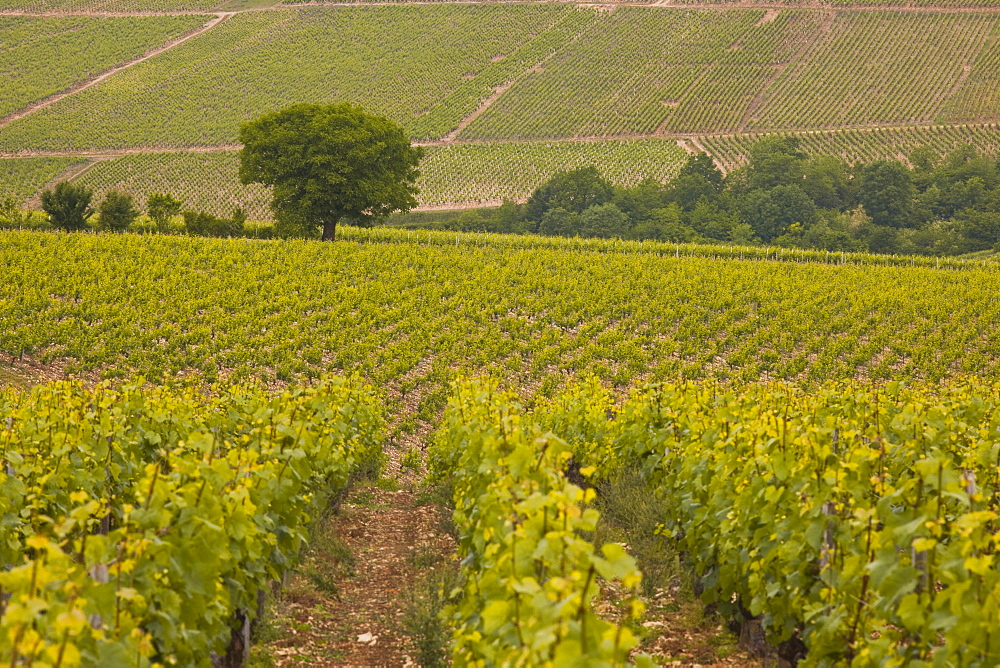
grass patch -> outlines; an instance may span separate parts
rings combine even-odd
[[[416,651],[416,662],[425,668],[436,668],[450,665],[449,657],[450,653],[451,630],[442,617],[442,611],[449,602],[448,597],[458,579],[458,565],[434,555],[436,564],[423,568],[425,574],[418,578],[413,590],[409,593],[402,621],[404,631],[413,641]],[[411,563],[416,566],[429,557],[419,551],[415,551]]]
[[[0,387],[6,386],[21,390],[28,390],[35,384],[29,379],[10,371],[10,370],[0,367]]]
[[[385,491],[395,492],[400,490],[399,482],[396,478],[379,477],[370,483],[371,487]]]
[[[421,571],[431,569],[442,561],[442,557],[431,548],[416,548],[410,554],[407,559],[409,564],[416,570]]]
[[[339,598],[339,589],[337,581],[346,577],[353,577],[356,560],[348,545],[339,538],[330,522],[324,521],[317,526],[309,553],[297,570],[318,592]]]
[[[598,528],[596,538],[599,544],[610,542],[623,542],[628,545],[642,572],[644,592],[649,596],[658,590],[677,591],[692,579],[693,574],[685,568],[677,551],[668,539],[655,532],[667,516],[667,506],[650,492],[638,471],[627,471],[614,481],[600,488],[597,505],[601,513],[601,523]]]
[[[422,457],[420,451],[414,447],[405,452],[400,462],[401,468],[406,469],[410,469],[415,471],[419,471],[422,463]]]
[[[418,490],[416,502],[419,506],[432,505],[438,508],[438,520],[435,528],[440,532],[451,536],[457,540],[458,536],[457,528],[452,516],[453,491],[450,484],[429,484],[425,482]]]

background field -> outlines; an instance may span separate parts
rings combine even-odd
[[[334,1],[326,2],[312,0],[277,2],[273,0],[0,0],[0,11],[49,12],[109,12],[122,13],[206,10],[228,10],[275,6],[299,7],[305,5],[338,4]],[[671,0],[672,5],[713,6],[767,6],[844,8],[848,7],[867,8],[958,8],[995,9],[995,0]],[[653,4],[658,0],[615,0],[604,4]],[[359,0],[359,4],[383,4],[384,0]],[[408,0],[389,0],[395,5]],[[530,2],[544,2],[552,0],[524,0]],[[413,0],[424,3],[428,0]]]
[[[81,161],[72,158],[32,158],[28,159],[0,159],[0,198],[11,197],[23,202],[39,191],[42,187],[74,164]]]
[[[514,144],[460,144],[430,147],[421,166],[421,207],[479,206],[497,203],[504,199],[523,200],[552,173],[595,164],[617,185],[631,186],[648,177],[666,182],[674,175],[687,155],[673,140],[640,140]],[[168,192],[183,200],[185,206],[227,217],[239,205],[254,219],[269,219],[269,189],[259,186],[238,185],[238,153],[230,151],[206,153],[156,153],[133,155],[96,161],[75,180],[95,190],[99,198],[111,188],[129,192],[143,203],[151,192]],[[69,167],[71,159],[36,159],[0,160],[0,169],[19,170],[19,187],[15,194],[24,200],[56,175],[50,172],[58,165]],[[52,167],[47,171],[35,166],[43,163]],[[5,172],[0,171],[0,184]]]
[[[43,13],[105,13],[167,12],[174,11],[201,11],[210,10],[226,3],[219,0],[0,0],[0,11]]]
[[[199,16],[123,18],[63,17],[57,18],[0,16],[0,96],[0,118],[10,113],[96,75],[113,66],[142,55],[147,51],[204,23],[208,18]]]
[[[616,185],[631,186],[648,177],[664,183],[674,176],[688,154],[674,139],[649,138],[628,140],[457,143],[428,146],[421,167],[419,202],[422,209],[474,207],[498,204],[502,199],[522,200],[555,171],[594,165]],[[169,192],[182,199],[186,206],[228,217],[236,206],[242,206],[253,219],[270,219],[267,188],[239,185],[237,151],[147,153],[105,158],[65,157],[0,159],[0,193],[26,201],[61,173],[95,190],[98,198],[111,188],[127,191],[143,202],[151,192]],[[1000,127],[994,124],[981,125],[883,128],[787,133],[798,138],[805,153],[816,155],[839,155],[851,164],[884,158],[904,161],[916,148],[929,147],[942,155],[967,144],[990,156],[1000,155]],[[736,135],[708,135],[680,141],[691,151],[704,148],[726,172],[746,163],[750,146],[768,133],[750,132]]]
[[[767,7],[720,2],[708,7],[579,6],[560,3],[504,3],[337,7],[295,6],[234,14],[200,35],[0,129],[0,154],[98,161],[79,178],[101,192],[110,187],[126,188],[143,198],[151,190],[168,190],[200,208],[227,216],[238,202],[259,218],[267,215],[265,190],[238,186],[233,153],[167,155],[165,148],[235,148],[239,123],[256,114],[297,101],[349,100],[400,121],[415,140],[431,143],[423,169],[421,204],[426,207],[472,206],[522,198],[554,171],[594,163],[617,184],[632,184],[646,177],[669,180],[684,155],[673,145],[678,140],[690,151],[707,150],[726,170],[743,163],[750,143],[768,133],[796,133],[809,153],[835,153],[853,162],[882,157],[902,159],[921,144],[946,152],[965,142],[993,154],[1000,142],[1000,9],[991,4],[939,2],[876,3],[908,11],[871,10],[875,3],[768,3]],[[14,74],[0,86],[0,116],[81,81],[207,21],[206,15],[147,17],[1,17],[0,26],[10,28],[0,49],[0,68]],[[31,3],[29,8],[85,11],[198,9],[199,4],[123,2],[111,6]],[[0,183],[0,190],[26,199],[51,179],[48,171],[9,166],[24,174]],[[151,153],[118,158],[117,151]]]
[[[239,123],[259,114],[295,102],[328,102],[347,100],[400,121],[415,118],[491,63],[491,59],[500,59],[575,9],[556,5],[468,5],[464,6],[380,7],[295,10],[239,13],[203,35],[39,113],[0,130],[0,150],[115,148],[134,146],[212,145],[236,141]]]
[[[432,139],[455,133],[459,139],[531,139],[835,128],[873,125],[1000,120],[1000,112],[990,103],[1000,95],[999,16],[995,14],[736,9],[693,10],[620,6],[612,12],[536,3],[512,4],[307,8],[237,14],[203,35],[0,131],[0,152],[230,144],[235,141],[240,121],[295,101],[350,100],[404,123],[416,138]]]
[[[514,138],[645,133],[659,130],[692,133],[729,130],[847,127],[868,124],[931,122],[939,118],[947,104],[950,118],[978,117],[986,112],[979,100],[996,80],[996,59],[988,47],[995,43],[996,15],[895,13],[743,10],[685,11],[623,7],[597,21],[583,37],[552,58],[542,71],[530,73],[459,135],[465,138]]]
[[[799,138],[802,151],[815,155],[838,155],[850,163],[867,162],[879,159],[906,160],[910,153],[919,147],[928,147],[943,155],[963,145],[970,145],[987,155],[996,156],[1000,151],[1000,128],[995,124],[986,125],[873,128],[869,129],[822,131],[802,133],[780,133]],[[727,170],[747,163],[749,147],[767,134],[751,132],[737,135],[700,136],[697,141]]]

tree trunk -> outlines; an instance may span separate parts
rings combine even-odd
[[[324,221],[323,230],[322,241],[335,241],[335,233],[337,221],[335,220],[333,221]]]

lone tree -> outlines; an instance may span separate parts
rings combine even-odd
[[[401,127],[386,118],[364,112],[361,108],[347,103],[328,105],[300,103],[245,123],[240,128],[241,151],[239,176],[242,184],[257,183],[273,186],[272,210],[280,225],[311,230],[321,225],[323,241],[335,239],[336,224],[345,218],[365,225],[396,211],[407,211],[416,206],[418,164],[424,149],[412,145]]]
[[[54,227],[69,231],[86,229],[88,220],[95,212],[91,205],[93,192],[85,187],[61,180],[52,190],[46,189],[41,194],[41,205]]]

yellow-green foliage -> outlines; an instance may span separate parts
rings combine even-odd
[[[459,554],[463,568],[464,595],[444,613],[454,626],[453,658],[456,666],[499,665],[622,665],[638,642],[632,632],[598,617],[592,606],[601,581],[620,580],[626,591],[634,591],[642,581],[634,560],[618,543],[596,546],[582,534],[595,532],[600,513],[590,506],[596,496],[593,489],[584,490],[567,481],[563,471],[569,455],[564,442],[523,420],[520,407],[491,382],[458,382],[429,455],[432,478],[447,482],[454,491],[454,520],[460,533]],[[626,610],[625,621],[641,616],[643,605],[631,598],[617,602]],[[641,658],[642,665],[653,665],[648,658]]]
[[[224,654],[236,612],[254,617],[259,593],[295,565],[313,519],[330,496],[343,490],[353,474],[378,470],[385,423],[372,390],[357,381],[333,377],[311,386],[273,395],[257,387],[218,388],[211,397],[189,388],[147,388],[141,378],[116,390],[105,384],[89,390],[78,383],[54,383],[26,392],[0,391],[0,438],[4,467],[0,474],[1,586],[8,599],[0,616],[0,659],[6,664],[149,666],[151,657],[186,666],[211,666],[210,653]]]
[[[642,378],[702,377],[803,379],[921,377],[932,379],[976,373],[995,378],[1000,303],[995,299],[1000,273],[989,268],[948,271],[933,268],[873,266],[889,258],[781,251],[781,257],[814,262],[773,262],[779,251],[607,242],[347,229],[337,244],[119,235],[106,236],[8,232],[0,234],[0,350],[16,357],[25,354],[44,361],[65,360],[70,371],[94,369],[109,377],[140,373],[159,380],[193,369],[217,377],[285,379],[336,369],[358,369],[379,385],[401,380],[411,389],[421,384],[442,391],[456,369],[494,369],[514,383],[550,388],[572,374],[590,371],[624,386]],[[422,398],[421,406],[429,411],[440,395]],[[847,260],[858,265],[819,264]]]
[[[1000,613],[1000,573],[996,561],[1000,485],[997,386],[976,381],[953,384],[886,384],[832,383],[810,390],[777,383],[733,387],[714,383],[663,384],[635,391],[622,405],[615,405],[603,390],[584,385],[538,412],[538,423],[569,442],[577,458],[597,468],[596,477],[612,484],[622,471],[641,471],[649,488],[667,507],[661,532],[674,538],[696,567],[704,588],[703,600],[736,617],[740,608],[760,616],[769,640],[780,643],[798,634],[808,647],[807,665],[918,666],[992,666],[1000,652],[996,626]]]

